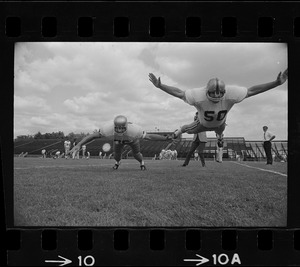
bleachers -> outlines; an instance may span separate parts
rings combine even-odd
[[[245,156],[249,160],[259,160],[265,158],[264,150],[261,141],[245,141],[245,139],[241,137],[227,138],[225,136],[223,151],[224,158],[235,158],[235,155]],[[41,150],[46,149],[47,151],[54,150],[64,151],[64,140],[54,139],[42,139],[38,140],[23,140],[14,143],[14,154],[18,155],[22,152],[28,152],[29,155],[41,155]],[[100,151],[107,156],[113,152],[113,141],[104,138],[102,139],[96,139],[87,144],[86,143],[87,149],[91,156],[99,156]],[[158,156],[162,149],[166,148],[170,141],[159,141],[141,140],[140,142],[141,152],[145,158],[153,158],[155,154]],[[273,151],[277,158],[281,159],[282,157],[286,158],[288,152],[287,141],[273,141]],[[183,139],[178,143],[177,143],[173,149],[176,149],[178,153],[178,158],[185,158],[192,144],[192,139]],[[216,138],[209,138],[204,150],[205,158],[213,158],[216,154],[217,142]],[[122,155],[124,158],[128,153],[128,157],[132,157],[131,147],[125,146]],[[102,147],[105,143],[109,143],[111,146],[111,150],[107,152],[103,152]]]
[[[41,154],[41,149],[45,149],[48,151],[53,149],[57,149],[63,151],[64,149],[63,143],[64,141],[63,140],[53,139],[41,139],[39,140],[34,140],[28,141],[30,140],[19,141],[14,143],[14,154],[19,154],[23,152],[28,152],[28,154],[34,154],[32,155]]]

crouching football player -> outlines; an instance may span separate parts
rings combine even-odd
[[[112,167],[115,169],[119,169],[123,149],[125,145],[129,145],[131,147],[134,158],[140,163],[141,170],[146,170],[145,164],[142,155],[140,151],[140,140],[142,139],[149,140],[164,141],[172,139],[171,135],[169,136],[164,136],[157,134],[148,134],[147,132],[143,131],[141,127],[137,125],[127,121],[127,117],[120,115],[114,118],[113,122],[105,125],[96,132],[87,136],[78,143],[70,152],[71,153],[80,150],[81,146],[92,140],[96,138],[100,138],[104,137],[114,141],[114,153],[115,165]]]

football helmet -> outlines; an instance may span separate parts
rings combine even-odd
[[[115,133],[118,134],[122,135],[123,134],[127,131],[127,118],[125,116],[121,115],[120,115],[116,117],[115,117],[114,121],[114,125]]]
[[[226,92],[225,87],[225,83],[217,78],[210,79],[206,87],[207,89],[206,94],[208,99],[213,102],[216,103],[217,103],[221,100],[222,100]]]

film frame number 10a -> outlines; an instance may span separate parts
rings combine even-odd
[[[300,2],[232,2],[227,1],[123,2],[11,2],[0,2],[0,32],[2,107],[2,118],[0,152],[3,182],[5,253],[3,265],[14,266],[200,266],[271,266],[300,266],[300,223],[299,200],[300,124],[298,78],[300,63]]]

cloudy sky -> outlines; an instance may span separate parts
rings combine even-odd
[[[56,42],[30,43],[16,43],[15,50],[14,113],[14,137],[19,135],[62,131],[66,134],[70,133],[91,132],[120,114],[126,115],[128,119],[148,131],[161,130],[174,131],[179,126],[193,121],[195,108],[178,99],[167,94],[152,85],[148,78],[150,71],[161,78],[161,82],[185,90],[205,86],[210,78],[218,77],[228,84],[248,87],[275,80],[279,72],[287,69],[287,44],[263,43],[104,43],[90,42],[80,43]],[[227,127],[224,133],[228,137],[244,137],[248,140],[260,140],[262,136],[262,125],[268,125],[270,131],[275,134],[277,140],[287,140],[287,83],[265,93],[254,96],[233,106],[227,117]],[[215,133],[209,132],[208,137],[214,137]]]

